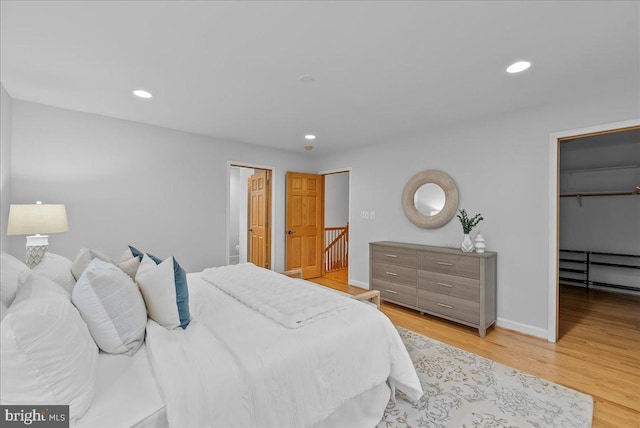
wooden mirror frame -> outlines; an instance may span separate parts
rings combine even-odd
[[[402,196],[402,206],[406,216],[413,224],[419,227],[430,229],[442,227],[450,221],[457,212],[459,200],[457,188],[452,178],[444,172],[437,170],[425,170],[413,176],[405,186]],[[414,201],[414,195],[423,184],[433,183],[441,187],[445,194],[445,204],[442,210],[437,214],[433,216],[427,216],[421,213],[416,207]]]

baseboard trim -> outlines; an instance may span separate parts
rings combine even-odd
[[[532,326],[525,324],[502,318],[498,317],[496,322],[496,326],[516,331],[522,333],[545,339],[547,339],[547,330],[542,328]]]
[[[369,288],[369,284],[367,283],[355,280],[349,280],[348,282],[350,286],[351,285],[366,289],[368,290]]]

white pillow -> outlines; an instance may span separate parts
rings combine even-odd
[[[29,267],[18,259],[7,253],[2,252],[0,255],[0,299],[7,307],[10,306],[14,299],[18,283],[18,277],[21,272],[30,271]]]
[[[21,273],[18,280],[18,287],[14,301],[12,305],[31,298],[48,298],[58,296],[68,300],[70,299],[70,293],[52,280],[33,271]]]
[[[71,272],[72,261],[61,255],[48,252],[44,254],[42,261],[33,268],[33,271],[38,273],[52,280],[61,286],[70,293],[71,293],[76,281]]]
[[[0,395],[4,405],[70,405],[70,419],[76,419],[85,413],[93,398],[95,385],[98,350],[85,324],[76,310],[68,299],[58,296],[51,296],[47,298],[33,298],[12,305],[0,326]]]
[[[131,278],[116,266],[96,258],[88,266],[74,287],[72,294],[72,302],[77,307],[86,323],[94,340],[103,351],[116,354],[125,353],[132,356],[139,349],[144,339],[147,316],[145,304],[138,288]]]
[[[74,277],[77,281],[91,261],[96,258],[115,265],[114,261],[108,256],[102,252],[95,250],[84,248],[82,248],[78,253],[72,264],[71,270]]]
[[[4,302],[0,301],[0,321],[2,321],[5,317],[8,311],[8,307],[7,306]]]
[[[134,247],[128,245],[128,248],[123,255],[117,265],[117,266],[133,279],[134,279],[142,259],[143,255],[141,252]]]
[[[186,328],[190,322],[189,305],[189,299],[186,276],[185,272],[173,257],[162,261],[145,253],[135,278],[144,298],[150,318],[167,329],[173,329],[179,327]]]

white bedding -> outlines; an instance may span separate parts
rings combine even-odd
[[[342,310],[346,309],[355,303],[349,299],[344,299],[329,291],[302,281],[290,278],[269,270],[260,268],[251,263],[210,268],[203,271],[203,278],[207,281],[235,299],[288,328],[299,328],[323,318],[330,317]]]
[[[97,362],[97,370],[96,389],[91,405],[85,414],[75,422],[74,428],[109,428],[126,427],[155,428],[167,426],[164,401],[161,397],[148,360],[146,345],[143,344],[135,355],[131,357],[123,354],[108,354],[100,351]]]
[[[147,330],[147,346],[154,371],[167,406],[167,415],[170,426],[205,426],[242,427],[246,426],[301,427],[317,425],[350,400],[378,387],[386,381],[406,393],[411,400],[418,400],[422,392],[414,367],[396,330],[386,316],[367,304],[354,304],[330,317],[296,329],[286,328],[243,304],[205,281],[202,273],[188,275],[192,321],[188,328],[169,331],[150,321]],[[383,404],[379,411],[380,418],[384,410]],[[351,303],[349,298],[337,296]]]

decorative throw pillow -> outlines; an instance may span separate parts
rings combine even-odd
[[[20,273],[26,271],[30,271],[28,266],[10,254],[2,252],[0,255],[0,300],[8,307],[10,306],[14,299],[18,283],[18,278]]]
[[[134,280],[139,266],[143,257],[143,253],[138,250],[134,247],[129,245],[128,248],[123,255],[117,265],[117,266]]]
[[[85,248],[82,248],[78,253],[72,265],[71,270],[74,277],[77,281],[91,261],[95,258],[97,258],[111,264],[115,265],[114,261],[109,257],[105,254],[99,251]]]
[[[33,271],[21,273],[18,280],[18,287],[13,304],[16,304],[25,300],[33,298],[43,298],[60,297],[69,300],[70,298],[70,293],[61,286],[52,280],[40,274]]]
[[[142,293],[149,313],[149,317],[167,329],[173,329],[179,327],[186,328],[190,322],[189,303],[189,296],[185,271],[172,256],[163,261],[145,253],[135,278]]]
[[[75,285],[76,280],[71,272],[71,269],[73,262],[65,257],[57,254],[47,252],[45,253],[41,262],[33,268],[33,271],[38,273],[52,280],[61,286],[70,293]]]
[[[2,344],[0,354],[0,393],[2,404],[59,405],[70,405],[70,419],[75,419],[83,415],[91,403],[94,393],[98,350],[84,322],[78,312],[67,298],[60,296],[51,296],[44,298],[32,298],[13,304],[0,325],[0,343]]]
[[[141,345],[144,339],[147,316],[145,304],[138,288],[131,278],[116,266],[98,259],[94,259],[85,270],[73,290],[71,300],[77,308],[85,321],[94,340],[103,351],[116,354],[123,353],[134,355]]]

